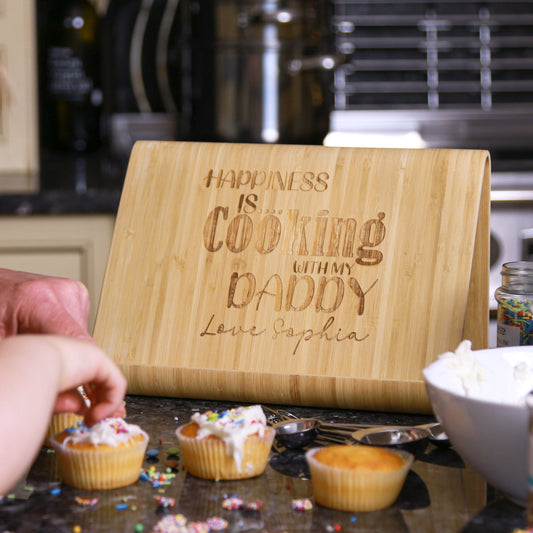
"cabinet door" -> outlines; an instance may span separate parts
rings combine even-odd
[[[37,73],[35,31],[35,9],[33,0],[0,0],[0,189],[7,191],[26,191],[34,188],[37,183],[35,177],[38,165],[37,96]]]
[[[83,282],[88,289],[91,300],[91,310],[89,324],[90,332],[93,328],[106,265],[113,232],[115,217],[111,215],[71,215],[67,216],[54,216],[0,217],[0,267],[74,279]]]

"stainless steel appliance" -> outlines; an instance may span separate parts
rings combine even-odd
[[[491,258],[490,285],[491,329],[490,346],[495,344],[494,315],[496,304],[493,295],[500,282],[500,267],[506,261],[533,258],[533,1],[407,0],[334,0],[332,21],[337,51],[346,54],[346,62],[335,69],[334,108],[326,144],[376,145],[489,149],[492,162],[491,213]]]
[[[329,112],[331,108],[331,88],[335,58],[332,54],[332,36],[330,30],[330,2],[321,0],[188,0],[187,16],[190,29],[182,27],[183,41],[190,46],[190,60],[184,72],[185,80],[189,79],[189,87],[183,89],[181,133],[191,140],[242,142],[320,144],[329,128]]]

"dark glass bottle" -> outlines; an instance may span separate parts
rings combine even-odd
[[[100,19],[94,7],[88,0],[39,0],[39,25],[38,29],[39,51],[41,147],[46,148],[83,152],[94,150],[99,147],[101,142],[100,129],[102,98],[100,64]]]

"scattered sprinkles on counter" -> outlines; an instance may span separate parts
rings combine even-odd
[[[222,504],[222,508],[228,510],[240,510],[238,509],[247,510],[260,510],[263,506],[263,502],[259,500],[257,501],[246,502],[241,498],[234,495],[229,497],[224,498]]]
[[[221,531],[227,529],[228,525],[228,523],[225,519],[217,517],[215,517],[207,519],[207,523],[211,531]]]
[[[173,507],[175,504],[175,498],[167,497],[159,495],[155,495],[154,498],[160,507],[168,508],[169,507]]]
[[[222,531],[228,528],[228,523],[225,519],[217,517],[208,518],[206,521],[197,521],[189,523],[186,517],[181,514],[170,514],[164,516],[154,527],[151,533],[207,533],[210,531]]]
[[[149,482],[153,488],[158,488],[162,485],[170,485],[172,480],[177,476],[174,473],[168,472],[163,473],[156,471],[155,467],[151,466],[148,470],[142,468],[139,478],[140,481],[145,482]]]
[[[87,507],[91,507],[97,504],[99,500],[98,498],[83,498],[79,496],[78,495],[75,499],[76,503],[83,506]]]
[[[244,504],[244,502],[241,498],[234,496],[233,496],[223,500],[222,505],[223,508],[227,510],[236,510],[242,508]]]
[[[292,509],[296,511],[302,512],[309,511],[313,509],[313,505],[312,501],[308,498],[301,498],[299,499],[293,499],[292,502]]]

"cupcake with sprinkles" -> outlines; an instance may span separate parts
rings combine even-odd
[[[74,487],[84,489],[113,489],[129,485],[138,480],[149,439],[148,435],[137,425],[127,423],[121,418],[107,418],[90,427],[81,422],[51,437],[50,442],[56,453],[60,476],[63,482]]]
[[[191,474],[200,478],[216,480],[228,480],[252,478],[260,475],[265,471],[275,432],[272,428],[268,427],[263,410],[260,405],[244,406],[219,412],[209,411],[192,415],[190,423],[180,426],[176,432],[186,469]]]
[[[44,446],[51,447],[51,443],[50,440],[52,436],[66,429],[67,428],[75,426],[78,423],[83,421],[83,416],[73,413],[65,412],[67,413],[60,413],[52,415],[47,431],[44,443]]]

